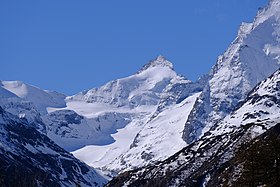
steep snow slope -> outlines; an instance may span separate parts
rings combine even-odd
[[[250,123],[256,123],[260,121],[264,122],[269,121],[280,121],[280,117],[279,113],[280,109],[280,70],[278,70],[264,81],[259,84],[251,91],[249,95],[242,104],[242,107],[237,109],[228,116],[221,121],[218,126],[212,128],[210,131],[211,134],[219,134],[227,132],[239,127],[239,126]],[[260,134],[266,129],[261,128],[257,128],[255,133]],[[266,128],[271,128],[270,123],[267,123]]]
[[[263,134],[265,134],[255,141],[266,139],[267,135],[266,130],[271,129],[268,133],[272,132],[276,132],[279,140],[280,118],[279,114],[280,110],[280,69],[271,76],[256,86],[250,93],[243,103],[241,103],[239,108],[220,122],[217,129],[214,128],[205,134],[199,139],[164,161],[156,163],[152,165],[124,173],[110,182],[109,186],[123,186],[125,185],[138,186],[215,186],[225,183],[225,186],[231,186],[231,183],[226,183],[228,181],[237,182],[225,175],[219,175],[216,173],[221,173],[229,168],[229,161],[235,158],[239,150],[243,150],[251,143],[253,139]],[[242,163],[231,169],[236,172],[228,174],[237,179],[243,172],[243,167]],[[255,153],[261,152],[255,148]],[[252,158],[254,154],[249,157]]]
[[[64,100],[66,96],[62,94],[56,92],[44,90],[41,90],[41,89],[24,83],[20,81],[1,81],[0,84],[1,87],[13,93],[19,97],[26,100],[31,101],[36,107],[41,114],[46,114],[47,112],[47,107],[66,107],[65,102]]]
[[[31,186],[72,186],[74,187],[78,185],[85,186],[102,186],[106,183],[106,179],[99,174],[92,168],[89,167],[58,146],[45,135],[39,132],[25,120],[19,119],[18,117],[7,112],[0,107],[0,137],[1,141],[0,146],[0,161],[1,169],[0,174],[1,178],[0,183],[1,186],[20,186],[24,187]]]
[[[209,81],[191,113],[187,121],[183,137],[186,142],[190,143],[196,139],[209,129],[221,119],[234,110],[238,103],[245,98],[249,91],[259,82],[263,80],[278,69],[280,60],[280,19],[280,5],[279,0],[272,0],[267,7],[258,13],[253,23],[243,23],[241,26],[237,37],[225,53],[219,57],[217,63],[212,69],[209,76]]]

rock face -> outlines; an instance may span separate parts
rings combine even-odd
[[[34,186],[102,186],[106,183],[106,179],[99,174],[92,168],[81,162],[57,145],[45,135],[36,130],[33,126],[29,124],[27,120],[21,119],[14,115],[5,111],[0,107],[0,135],[1,140],[0,149],[0,162],[2,168],[0,174],[0,186],[24,186],[22,187]]]
[[[209,80],[191,113],[188,118],[184,131],[183,137],[186,142],[190,143],[197,139],[215,125],[218,121],[222,119],[236,108],[239,102],[245,99],[249,91],[259,82],[263,80],[279,68],[280,56],[280,19],[280,5],[278,0],[271,0],[269,5],[258,13],[253,23],[243,23],[240,28],[237,37],[231,45],[223,55],[219,57],[217,63],[212,69],[209,75]]]
[[[256,86],[235,111],[223,120],[219,122],[219,128],[213,128],[202,136],[199,140],[195,141],[177,153],[165,160],[146,167],[140,168],[129,172],[125,172],[112,180],[107,186],[120,186],[124,185],[131,186],[216,186],[222,184],[226,186],[264,185],[269,185],[275,183],[276,181],[267,180],[263,177],[270,175],[279,181],[279,171],[275,168],[278,167],[279,155],[280,118],[279,114],[280,108],[279,99],[280,101],[280,69],[271,76]],[[258,161],[269,164],[265,166],[260,165]],[[259,170],[251,169],[254,164]],[[270,149],[273,152],[265,152]]]

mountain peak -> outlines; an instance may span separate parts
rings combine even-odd
[[[150,68],[155,67],[167,67],[173,70],[173,64],[169,61],[162,55],[159,55],[158,57],[153,60],[149,61],[149,63],[148,63],[142,67],[140,71],[137,73],[140,73]]]
[[[165,61],[167,59],[162,55],[160,55],[154,60],[159,61]]]

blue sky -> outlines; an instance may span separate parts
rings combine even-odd
[[[174,65],[176,71],[194,81],[203,74],[207,73],[214,64],[218,55],[223,53],[236,36],[238,28],[242,21],[251,22],[256,14],[258,8],[266,5],[268,0],[173,0],[143,0],[139,1],[123,0],[50,0],[46,1],[42,0],[25,1],[17,0],[2,0],[0,6],[0,80],[20,80],[44,89],[54,90],[71,95],[83,90],[99,86],[111,80],[131,75],[139,70],[145,63],[161,54],[170,60]]]

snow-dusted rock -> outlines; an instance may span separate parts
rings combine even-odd
[[[25,120],[23,120],[12,114],[7,112],[0,107],[0,146],[1,180],[0,182],[1,186],[67,186],[72,186],[74,187],[78,185],[85,186],[102,186],[108,181],[96,171],[74,157],[74,156],[67,152],[56,144],[45,135],[36,130],[36,129]]]
[[[258,13],[253,23],[243,23],[241,26],[237,37],[231,45],[223,55],[219,57],[217,62],[209,74],[209,81],[200,97],[197,101],[194,108],[188,118],[185,128],[183,137],[186,142],[190,143],[200,137],[203,133],[208,131],[211,127],[228,114],[234,110],[240,101],[244,100],[250,90],[259,82],[266,78],[280,67],[280,63],[279,59],[280,55],[280,19],[280,8],[279,1],[275,0],[271,0],[269,5]]]
[[[280,70],[277,70],[276,72],[256,86],[249,94],[248,96],[242,104],[241,107],[239,107],[229,115],[224,118],[216,127],[213,127],[210,131],[211,134],[219,134],[227,132],[246,124],[262,122],[263,123],[267,121],[266,125],[262,128],[256,128],[254,134],[259,135],[267,129],[271,128],[271,125],[273,125],[280,120],[280,114],[279,116],[280,108]]]

